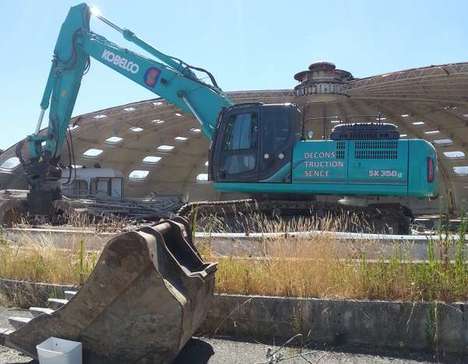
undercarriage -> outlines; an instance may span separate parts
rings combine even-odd
[[[184,206],[178,211],[179,215],[189,218],[199,231],[216,232],[230,232],[237,233],[285,231],[322,230],[370,233],[395,234],[409,234],[411,224],[413,217],[410,210],[399,204],[377,204],[364,207],[342,205],[338,203],[319,201],[262,200],[248,199],[241,200],[193,202]]]
[[[189,218],[194,224],[197,231],[246,233],[259,232],[308,231],[316,230],[392,234],[409,234],[413,217],[410,210],[398,203],[376,204],[363,207],[357,206],[348,206],[335,202],[300,200],[243,199],[222,201],[207,201],[193,202],[182,206],[182,202],[173,198],[162,198],[152,201],[102,201],[94,199],[64,199],[55,201],[50,212],[45,215],[32,215],[28,209],[26,191],[16,190],[7,190],[0,193],[0,224],[7,226],[19,224],[37,225],[48,224],[56,225],[73,224],[74,219],[93,224],[107,218],[121,219],[129,224],[133,222],[148,222],[170,217],[176,214]]]

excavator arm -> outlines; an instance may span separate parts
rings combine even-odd
[[[233,104],[217,85],[213,76],[208,72],[200,68],[193,67],[178,59],[165,54],[143,41],[128,29],[122,29],[97,13],[93,15],[120,33],[126,39],[148,53],[151,57],[144,56],[130,50],[123,48],[90,30],[90,18],[94,11],[86,4],[81,4],[71,8],[61,28],[55,48],[51,68],[40,106],[41,110],[35,133],[26,139],[26,143],[20,144],[17,153],[25,171],[31,188],[29,198],[32,210],[36,206],[43,210],[45,199],[54,200],[60,198],[59,180],[61,173],[58,167],[63,147],[67,137],[67,131],[82,79],[89,67],[91,57],[173,104],[183,111],[192,113],[199,122],[203,132],[210,140],[214,132],[218,116],[222,109]],[[49,107],[49,123],[46,135],[40,133],[43,117]],[[211,80],[211,84],[205,82],[196,76],[201,72]]]
[[[117,235],[106,244],[93,272],[78,292],[68,292],[70,300],[50,300],[65,305],[58,310],[36,309],[36,317],[29,320],[20,319],[24,326],[13,331],[0,328],[0,343],[37,357],[36,345],[51,337],[81,341],[84,362],[91,364],[102,363],[170,363],[204,321],[214,293],[216,264],[203,261],[192,241],[188,222],[179,216],[139,230]],[[67,130],[82,78],[88,67],[90,58],[94,58],[147,89],[161,96],[184,111],[192,112],[200,122],[206,137],[211,138],[219,112],[231,103],[214,83],[209,85],[197,79],[194,69],[183,62],[159,52],[139,39],[131,31],[123,30],[101,17],[107,23],[122,33],[124,37],[150,53],[153,58],[148,58],[114,44],[89,30],[90,10],[87,5],[81,4],[71,9],[61,29],[55,49],[52,66],[41,103],[41,113],[35,133],[27,138],[18,152],[31,185],[27,209],[30,213],[42,215],[54,206],[53,201],[60,197],[59,168],[60,155],[67,137]],[[6,211],[13,217],[23,209],[23,200],[0,201],[0,223]],[[45,134],[40,133],[42,118],[49,107],[49,126]],[[12,324],[16,318],[10,318]]]

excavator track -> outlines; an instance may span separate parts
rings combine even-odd
[[[393,234],[408,234],[412,217],[410,211],[399,204],[377,205],[371,205],[364,207],[345,206],[337,203],[317,201],[265,200],[247,199],[238,200],[192,202],[185,205],[178,211],[178,215],[186,217],[201,230],[213,232],[268,232],[274,229],[291,230],[298,226],[303,228],[307,226],[315,230],[331,230],[349,232]],[[309,223],[304,223],[305,219],[309,219]]]
[[[206,316],[214,291],[216,263],[207,263],[203,261],[192,243],[189,225],[184,219],[178,217],[172,220],[165,220],[155,225],[119,235],[108,242],[88,280],[70,300],[49,300],[49,303],[60,304],[61,308],[33,309],[39,315],[29,320],[10,320],[18,325],[15,331],[0,329],[0,343],[36,357],[36,345],[52,336],[81,342],[83,346],[83,360],[87,364],[152,363],[170,363],[200,326]]]

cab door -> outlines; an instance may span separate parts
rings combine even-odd
[[[246,182],[257,181],[259,142],[259,114],[256,107],[248,107],[240,110],[236,109],[229,111],[224,115],[221,123],[215,137],[210,163],[210,168],[211,174],[215,182]]]
[[[295,142],[301,136],[298,136],[298,126],[300,115],[296,107],[292,105],[266,105],[262,108],[261,117],[261,148],[258,178],[260,182],[291,182],[291,165],[292,153]]]

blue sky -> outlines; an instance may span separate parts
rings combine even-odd
[[[468,1],[386,1],[380,0],[354,1],[216,0],[142,1],[94,0],[90,4],[96,5],[106,17],[123,27],[127,27],[160,50],[183,59],[189,63],[209,69],[216,77],[220,86],[225,90],[270,89],[294,87],[293,74],[308,67],[311,62],[318,60],[332,61],[340,68],[350,71],[356,77],[363,77],[397,70],[434,64],[468,61],[466,14],[468,13]],[[6,148],[33,131],[38,113],[40,100],[50,65],[51,56],[60,26],[69,8],[79,2],[66,0],[16,1],[0,0],[0,36],[0,121],[2,128],[0,135],[0,148]],[[74,115],[138,100],[154,97],[150,92],[136,85],[97,62],[92,62],[91,70],[84,78],[75,108]],[[125,46],[129,46],[119,35],[94,20],[92,24],[93,30]]]

